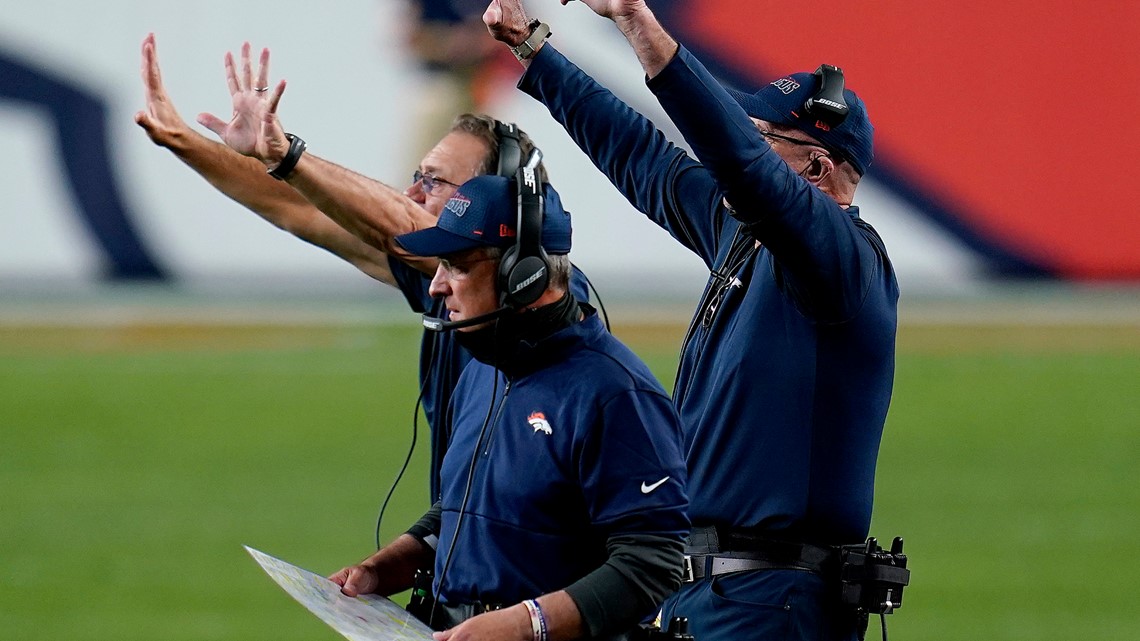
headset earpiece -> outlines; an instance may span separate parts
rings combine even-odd
[[[535,180],[533,168],[519,168],[515,182],[518,192],[518,217],[516,231],[516,243],[505,251],[500,263],[498,284],[501,304],[516,309],[520,309],[537,301],[546,290],[549,280],[548,258],[541,244],[543,205],[542,186]]]
[[[535,302],[545,290],[549,280],[547,256],[541,245],[543,207],[542,182],[536,178],[536,168],[541,158],[541,152],[536,149],[524,167],[523,162],[519,131],[515,123],[505,123],[495,120],[495,132],[499,142],[497,175],[511,178],[518,196],[516,234],[516,243],[504,252],[499,265],[498,284],[501,306],[519,309]]]
[[[823,160],[830,157],[826,154],[815,154],[810,156],[807,163],[799,173],[802,178],[814,182],[824,177],[827,169]]]
[[[518,201],[518,213],[515,244],[506,250],[500,262],[498,281],[501,305],[520,309],[537,301],[546,290],[550,278],[548,257],[541,244],[541,239],[544,209],[543,184],[536,177],[536,170],[542,154],[536,149],[526,166],[518,168],[514,180]]]

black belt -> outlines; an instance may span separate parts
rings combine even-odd
[[[811,572],[822,575],[838,574],[839,552],[837,548],[820,546],[807,543],[775,540],[742,531],[711,527],[695,527],[686,543],[682,581],[688,583],[715,576],[737,572],[757,570],[794,570]]]
[[[451,604],[437,603],[434,607],[432,614],[432,628],[438,630],[449,629],[477,615],[504,608],[504,604],[487,603]]]
[[[501,609],[508,606],[501,604],[476,603],[472,604],[444,604],[440,603],[435,606],[432,629],[442,630],[454,627],[466,620],[484,613]],[[635,638],[629,633],[622,633],[604,637],[583,637],[584,641],[631,641]]]

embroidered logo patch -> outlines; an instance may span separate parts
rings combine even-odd
[[[534,433],[538,433],[540,431],[548,435],[552,434],[552,429],[544,414],[545,413],[535,411],[527,419],[529,423],[534,429]]]
[[[786,95],[788,95],[799,88],[800,84],[791,78],[783,78],[770,83]]]
[[[444,208],[451,212],[457,217],[463,217],[471,203],[470,199],[458,193],[449,199]]]

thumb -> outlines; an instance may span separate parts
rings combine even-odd
[[[148,113],[144,110],[140,110],[134,116],[134,122],[148,131],[153,127]]]
[[[490,27],[498,26],[502,21],[502,10],[498,0],[492,0],[485,11],[482,17],[484,24]]]
[[[344,568],[336,573],[327,577],[329,581],[333,582],[339,586],[343,586],[347,578],[349,572],[349,568]]]
[[[437,641],[446,641],[452,636],[454,628],[435,632],[432,633],[433,640]]]
[[[355,567],[350,570],[346,579],[343,584],[342,591],[345,595],[355,597],[362,593],[367,592],[370,587],[369,583],[371,578],[368,572],[357,567]]]
[[[200,113],[197,118],[197,122],[216,134],[219,138],[223,138],[228,125],[228,123],[211,114],[205,113]]]

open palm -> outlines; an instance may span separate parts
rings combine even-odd
[[[227,52],[225,59],[227,82],[231,95],[233,111],[229,122],[211,114],[200,114],[197,121],[212,131],[228,146],[241,154],[257,158],[267,163],[279,162],[289,146],[277,118],[276,109],[285,87],[285,82],[281,81],[272,90],[268,86],[269,60],[269,49],[263,49],[260,56],[257,79],[255,84],[250,57],[250,46],[248,42],[242,45],[240,75],[231,52]]]

